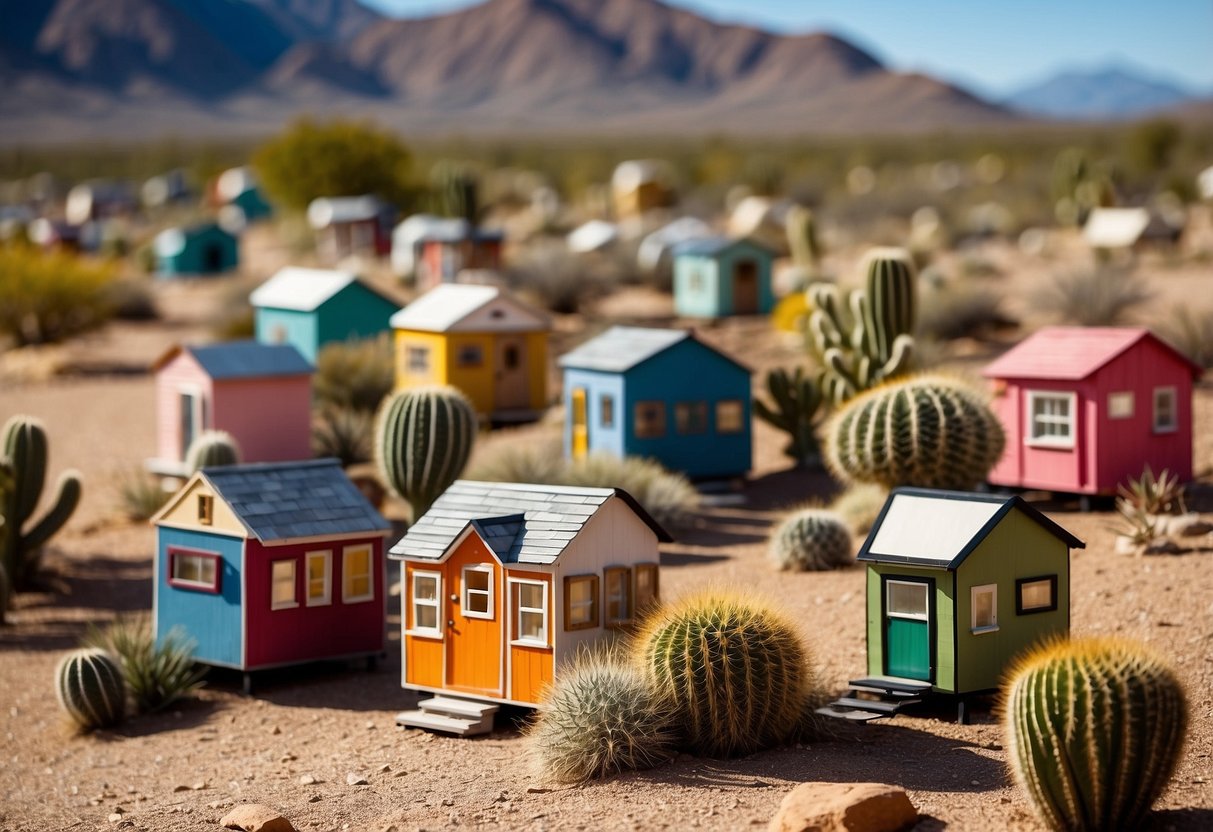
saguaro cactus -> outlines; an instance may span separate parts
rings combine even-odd
[[[238,443],[228,432],[213,430],[201,433],[192,441],[186,453],[185,466],[192,473],[204,468],[239,464],[241,455]]]
[[[818,238],[815,218],[811,209],[799,205],[794,205],[786,212],[785,227],[793,264],[804,273],[811,275],[816,272],[821,256],[821,249]]]
[[[1027,794],[1041,819],[1052,829],[1083,832],[1141,829],[1151,806],[1165,788],[1179,760],[1187,722],[1185,692],[1172,670],[1142,647],[1116,638],[1053,642],[1035,650],[1018,662],[1005,688],[1003,709],[1009,761],[1016,780]]]
[[[798,367],[792,374],[780,367],[767,373],[767,386],[774,406],[759,399],[754,400],[754,412],[760,418],[788,434],[789,440],[783,452],[801,465],[813,462],[819,456],[819,446],[816,434],[818,413],[822,402],[822,395],[818,380]]]
[[[126,691],[124,679],[119,665],[103,649],[87,648],[71,652],[61,660],[56,670],[56,693],[62,707],[80,727],[87,730],[110,726],[122,721],[126,712]]]
[[[458,389],[442,386],[431,386],[402,391],[384,401],[377,418],[375,452],[376,461],[386,484],[398,495],[412,504],[415,519],[424,513],[444,490],[459,476],[468,461],[475,438],[477,419],[471,402]]]

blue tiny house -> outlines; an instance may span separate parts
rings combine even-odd
[[[564,455],[576,458],[595,452],[653,458],[669,469],[683,472],[694,478],[718,478],[742,476],[752,468],[751,371],[723,353],[697,339],[691,331],[616,326],[563,356],[558,363],[563,368],[565,416]]]
[[[281,270],[252,293],[250,300],[255,310],[255,338],[263,344],[291,344],[314,366],[321,347],[328,343],[375,337],[391,331],[390,318],[401,306],[349,272],[289,267]]]
[[[675,308],[678,315],[685,317],[714,318],[736,315],[767,314],[773,309],[775,300],[772,288],[772,272],[773,254],[768,248],[748,239],[731,240],[722,236],[687,241],[674,249],[674,286]]]
[[[238,239],[215,223],[203,223],[188,227],[167,229],[156,236],[153,247],[156,259],[157,272],[162,278],[189,275],[209,275],[218,274],[235,269],[238,264]]]

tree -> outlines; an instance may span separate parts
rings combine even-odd
[[[304,210],[313,199],[324,196],[348,196],[374,194],[399,207],[406,207],[412,199],[413,189],[410,182],[411,156],[404,144],[394,135],[365,122],[334,121],[321,124],[305,118],[296,122],[283,132],[260,147],[254,155],[253,163],[265,188],[272,198],[289,207]]]

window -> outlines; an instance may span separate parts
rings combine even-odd
[[[539,581],[511,580],[515,620],[514,641],[520,644],[547,647],[547,584]]]
[[[503,351],[503,361],[504,369],[509,370],[515,370],[520,366],[521,360],[521,356],[519,348],[515,345],[507,345]]]
[[[895,617],[922,620],[929,620],[929,600],[928,595],[929,585],[921,582],[890,580],[886,583],[886,614]]]
[[[1158,433],[1167,433],[1176,431],[1178,427],[1177,402],[1177,392],[1175,387],[1160,387],[1153,390],[1153,432]]]
[[[465,567],[462,571],[463,598],[462,603],[462,609],[464,617],[475,618],[492,619],[494,615],[492,589],[492,565],[485,564]]]
[[[598,593],[599,589],[599,579],[597,575],[567,576],[564,581],[565,630],[570,631],[594,628],[599,625]]]
[[[483,349],[478,345],[473,344],[460,347],[457,356],[457,362],[459,367],[479,367],[483,362]]]
[[[296,591],[296,560],[279,560],[271,562],[271,609],[276,610],[294,608],[298,606]]]
[[[191,387],[178,389],[179,422],[180,434],[180,456],[184,460],[193,441],[204,429],[203,399],[201,390]]]
[[[705,433],[707,429],[707,402],[680,402],[675,405],[676,428],[678,433],[684,435]]]
[[[656,438],[664,436],[666,432],[666,410],[664,402],[656,401],[643,401],[637,403],[634,410],[635,426],[634,434],[638,438]]]
[[[716,403],[716,432],[722,434],[744,432],[744,412],[743,403],[739,400],[723,400]]]
[[[1028,444],[1041,446],[1064,447],[1073,447],[1075,440],[1074,421],[1075,395],[1071,393],[1048,393],[1036,391],[1028,391],[1028,411],[1029,421]]]
[[[171,548],[169,548],[169,574],[168,583],[173,587],[216,593],[220,592],[220,559],[218,554]]]
[[[614,426],[615,419],[614,412],[614,400],[612,395],[602,395],[600,399],[600,418],[601,426],[605,428],[610,428]]]
[[[424,347],[409,346],[406,352],[406,365],[410,373],[424,374],[429,373],[430,369],[429,353],[429,349]]]
[[[214,500],[213,496],[204,494],[199,494],[197,500],[197,519],[200,524],[205,525],[212,525],[213,521],[213,506]]]
[[[416,571],[412,572],[412,627],[409,633],[440,637],[439,616],[441,575],[439,573]]]
[[[623,626],[631,623],[633,616],[632,579],[631,570],[624,566],[604,569],[605,585],[605,603],[606,617],[605,622],[607,626]]]
[[[342,603],[354,603],[372,600],[374,596],[372,568],[372,546],[368,544],[344,547],[342,567],[343,586]]]
[[[643,612],[649,607],[657,603],[659,599],[659,573],[657,564],[636,564],[635,569],[635,604],[637,612]]]
[[[1132,418],[1134,414],[1134,394],[1131,390],[1124,392],[1120,392],[1110,393],[1108,397],[1108,417],[1111,419],[1125,419]]]
[[[701,267],[693,267],[689,273],[688,288],[690,292],[697,293],[702,292],[705,285],[705,281],[703,271]]]
[[[1021,579],[1016,581],[1016,613],[1021,615],[1052,611],[1057,609],[1057,575],[1051,575]]]
[[[975,586],[971,588],[971,630],[974,633],[990,632],[998,630],[997,611],[997,586],[993,584]]]
[[[318,606],[331,604],[331,551],[313,551],[306,554],[306,563],[307,585],[305,598],[307,606]]]

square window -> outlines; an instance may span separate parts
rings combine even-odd
[[[615,567],[604,569],[606,622],[607,627],[626,626],[632,622],[633,612],[632,579],[631,569],[626,567]]]
[[[525,644],[547,647],[547,583],[528,581],[513,581],[513,600],[516,613],[515,624],[515,641]]]
[[[610,428],[614,427],[615,420],[614,411],[615,413],[613,396],[607,395],[602,395],[600,399],[600,418],[601,426],[605,428]]]
[[[1050,575],[1017,580],[1016,612],[1020,615],[1052,611],[1057,609],[1057,575]]]
[[[1110,393],[1108,397],[1108,417],[1111,419],[1128,419],[1133,417],[1134,413],[1134,393],[1130,391]]]
[[[921,620],[929,620],[929,585],[921,582],[890,580],[886,582],[886,612],[888,616]]]
[[[306,554],[307,583],[306,598],[306,606],[319,606],[331,603],[331,551],[314,551]]]
[[[463,591],[462,612],[465,617],[474,618],[492,619],[494,614],[492,600],[492,565],[478,565],[464,567],[462,574]]]
[[[707,402],[680,402],[675,405],[676,429],[679,434],[685,435],[701,434],[707,432]]]
[[[987,585],[975,586],[971,588],[971,629],[974,633],[994,631],[998,629],[997,611],[997,586],[992,583]]]
[[[221,573],[218,554],[170,548],[168,552],[169,558],[169,571],[168,582],[172,587],[218,593]]]
[[[457,362],[459,367],[478,367],[482,365],[483,361],[483,350],[479,345],[469,344],[460,347],[457,354]]]
[[[342,573],[343,585],[342,602],[347,604],[369,601],[374,598],[374,585],[372,571],[373,558],[371,544],[344,547],[343,552]]]
[[[741,433],[744,429],[744,408],[741,400],[723,400],[716,403],[716,432],[720,434]]]
[[[1069,448],[1074,446],[1075,440],[1074,422],[1076,407],[1076,398],[1074,393],[1056,393],[1036,391],[1029,391],[1027,395],[1028,403],[1028,444],[1040,446]]]
[[[666,407],[664,402],[658,401],[643,401],[636,404],[634,410],[634,418],[635,424],[634,433],[637,438],[658,438],[664,436],[666,432]]]
[[[642,612],[659,602],[659,572],[657,564],[636,564],[635,569],[635,604],[637,613]]]
[[[1153,390],[1153,432],[1158,433],[1167,433],[1176,431],[1178,427],[1177,398],[1176,387],[1160,387]]]
[[[594,628],[599,625],[598,595],[599,587],[599,578],[593,574],[582,576],[569,576],[564,579],[565,599],[565,630],[569,631]]]
[[[423,374],[429,373],[430,369],[429,349],[424,347],[409,346],[406,352],[406,365],[410,373]]]
[[[439,605],[441,576],[437,573],[423,572],[412,572],[412,632],[430,636],[442,634],[439,628]]]
[[[213,495],[199,494],[197,500],[197,520],[202,525],[212,525],[213,521],[214,503]]]
[[[275,610],[293,608],[298,606],[296,590],[296,560],[279,560],[271,562],[271,609]]]

